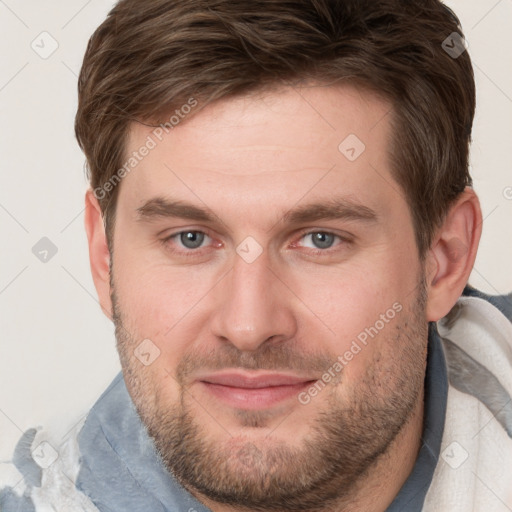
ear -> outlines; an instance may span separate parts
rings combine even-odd
[[[442,225],[439,229],[427,256],[427,287],[428,291],[427,314],[428,321],[436,321],[447,315],[461,294],[469,278],[475,260],[482,229],[482,215],[478,198],[475,193],[469,186],[465,190],[451,207]]]
[[[90,188],[86,193],[85,202],[85,227],[88,240],[90,265],[93,279],[98,296],[101,308],[107,317],[112,320],[112,307],[110,295],[110,253],[108,247],[101,210],[97,199]]]

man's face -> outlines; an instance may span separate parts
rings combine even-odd
[[[269,510],[306,510],[348,492],[388,447],[418,409],[422,391],[427,335],[421,267],[417,252],[411,218],[403,192],[391,176],[388,149],[390,138],[390,105],[374,96],[348,87],[311,87],[227,100],[211,105],[165,134],[134,123],[127,145],[127,158],[143,146],[153,146],[120,185],[113,245],[113,301],[119,352],[129,392],[166,465],[189,490],[216,501]]]

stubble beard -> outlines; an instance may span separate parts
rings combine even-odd
[[[138,341],[133,339],[123,325],[122,316],[114,291],[112,297],[117,343],[126,383],[132,399],[162,462],[169,472],[190,492],[199,499],[203,496],[215,502],[234,506],[241,510],[260,512],[276,512],[323,511],[335,506],[338,511],[351,501],[365,475],[388,449],[399,433],[411,418],[423,390],[428,326],[425,316],[425,285],[422,277],[415,301],[398,315],[395,323],[387,326],[373,342],[384,343],[393,352],[392,356],[378,352],[362,378],[347,396],[342,373],[340,383],[321,392],[326,394],[325,406],[317,415],[300,447],[288,445],[270,437],[232,438],[227,432],[224,439],[213,439],[209,430],[196,419],[193,411],[197,404],[183,383],[191,367],[201,367],[201,362],[185,358],[178,366],[176,379],[180,385],[179,399],[172,405],[161,403],[161,395],[144,373],[145,369],[132,353]],[[312,368],[336,359],[331,356],[317,358],[315,364],[310,357],[292,355],[286,347],[277,348],[275,353],[267,347],[256,355],[241,352],[231,345],[229,356],[218,358],[231,367],[298,370],[299,360],[301,369]],[[267,424],[265,411],[239,411],[235,412],[242,425],[257,427]],[[300,421],[301,406],[292,411],[292,421]],[[288,366],[282,365],[286,360],[294,362]],[[385,340],[381,339],[383,334],[388,334]]]

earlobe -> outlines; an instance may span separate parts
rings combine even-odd
[[[439,229],[427,257],[426,275],[428,292],[427,313],[427,321],[437,321],[448,313],[458,299],[467,283],[475,260],[482,229],[482,216],[478,198],[471,188],[466,187],[466,189],[451,207],[442,225]]]
[[[91,272],[102,310],[109,319],[112,319],[112,309],[110,295],[110,252],[108,247],[101,209],[97,200],[90,188],[86,193],[85,202],[85,225],[88,241]]]

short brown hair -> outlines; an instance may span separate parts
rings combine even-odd
[[[77,139],[86,156],[91,186],[95,189],[105,186],[120,168],[124,160],[126,139],[131,121],[159,123],[162,115],[195,98],[203,105],[216,100],[269,87],[301,82],[335,83],[341,81],[362,85],[381,94],[393,104],[393,139],[390,149],[394,177],[403,190],[412,213],[419,255],[425,255],[453,200],[472,182],[468,170],[469,145],[475,106],[475,86],[470,58],[465,50],[459,55],[445,51],[462,41],[459,21],[450,9],[437,0],[150,0],[120,0],[89,41],[78,83],[79,103],[75,124]],[[118,187],[113,186],[99,200],[111,242]]]

